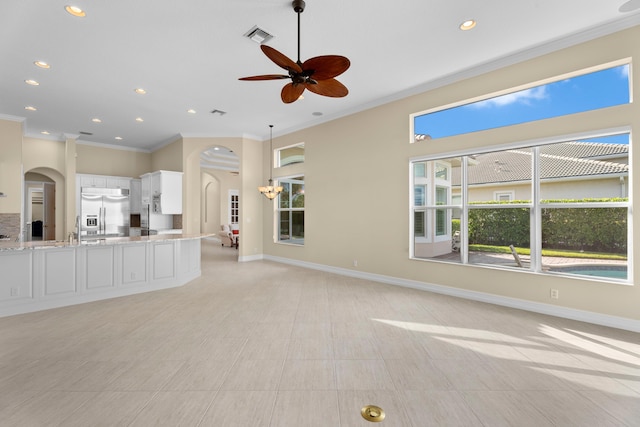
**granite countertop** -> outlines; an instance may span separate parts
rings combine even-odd
[[[0,252],[4,251],[27,250],[40,249],[63,248],[93,246],[103,246],[125,244],[145,242],[153,241],[151,242],[191,239],[198,239],[212,236],[215,234],[205,233],[201,234],[167,234],[147,236],[140,236],[120,237],[92,240],[83,240],[80,244],[76,241],[70,243],[67,241],[32,241],[26,242],[4,241],[0,241]]]

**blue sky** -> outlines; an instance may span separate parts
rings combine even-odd
[[[629,66],[623,65],[571,78],[493,98],[416,117],[414,121],[414,130],[416,134],[425,134],[437,138],[505,126],[628,103],[630,99],[630,94],[628,78]],[[614,143],[628,143],[628,134],[604,138],[593,138],[588,140]]]

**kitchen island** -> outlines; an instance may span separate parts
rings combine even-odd
[[[77,304],[156,290],[181,286],[201,275],[201,239],[209,235],[168,234],[164,235],[113,238],[82,242],[49,241],[29,242],[0,242],[0,317]]]

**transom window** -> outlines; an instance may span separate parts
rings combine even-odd
[[[631,99],[631,90],[629,82],[629,63],[619,62],[601,67],[598,71],[589,70],[556,77],[555,81],[544,83],[534,83],[524,88],[504,94],[490,95],[483,99],[456,105],[447,106],[436,110],[418,113],[411,115],[412,131],[412,141],[422,141],[545,119],[629,103]]]
[[[301,143],[290,146],[281,148],[276,150],[276,155],[277,163],[276,167],[283,167],[287,165],[298,163],[303,163],[305,158],[305,150],[304,143]]]

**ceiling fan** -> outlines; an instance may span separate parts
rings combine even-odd
[[[293,10],[298,14],[298,59],[296,63],[277,50],[266,45],[259,46],[265,55],[277,65],[288,71],[288,74],[270,74],[239,78],[244,81],[291,79],[290,83],[286,84],[281,91],[281,98],[284,103],[291,103],[299,99],[305,89],[317,94],[330,97],[345,97],[348,93],[348,89],[335,78],[349,68],[350,64],[349,59],[343,56],[334,55],[316,56],[301,63],[300,58],[300,15],[304,10],[306,3],[302,0],[296,0],[292,1]]]

